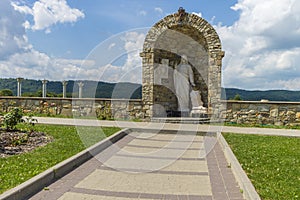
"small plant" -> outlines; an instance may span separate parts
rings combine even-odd
[[[25,117],[25,120],[23,120],[24,125],[25,123],[26,130],[32,132],[34,129],[35,123],[39,122],[38,121],[37,119],[33,118],[33,114],[31,112],[29,115]]]
[[[22,120],[23,114],[23,112],[21,108],[16,107],[12,109],[12,111],[4,115],[3,119],[3,123],[6,129],[9,130],[15,130],[18,123],[24,122],[23,118]]]

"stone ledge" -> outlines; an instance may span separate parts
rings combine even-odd
[[[93,157],[95,155],[102,151],[112,144],[124,137],[127,133],[127,129],[124,129],[101,141],[85,150],[82,151],[68,159],[63,161],[56,165],[43,172],[21,184],[7,191],[0,195],[1,200],[24,200],[41,190],[48,185],[54,182],[74,169]]]

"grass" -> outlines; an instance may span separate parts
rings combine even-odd
[[[300,138],[272,136],[267,136],[232,134],[228,133],[223,135],[231,147],[236,156],[261,197],[263,199],[267,200],[300,199]]]
[[[0,194],[7,190],[16,186],[62,161],[70,157],[110,135],[111,135],[121,129],[117,128],[109,128],[89,127],[60,126],[55,125],[36,125],[34,130],[44,132],[53,137],[54,141],[43,147],[40,147],[31,152],[0,159]]]
[[[228,122],[223,124],[226,126],[230,126],[241,127],[249,127],[266,128],[283,129],[300,129],[300,126],[296,125],[297,126],[292,126],[288,125],[284,126],[280,126],[268,124],[244,124],[230,123]]]

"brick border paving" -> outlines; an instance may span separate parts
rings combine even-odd
[[[240,200],[244,199],[240,189],[231,169],[227,161],[219,143],[217,142],[214,147],[211,151],[207,156],[207,160],[212,189],[214,200]]]

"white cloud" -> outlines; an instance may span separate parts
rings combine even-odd
[[[28,26],[28,21],[24,22],[24,18],[20,12],[25,13],[29,13],[29,10],[23,7],[13,3],[11,4],[9,0],[2,0],[0,3],[0,77],[4,77],[11,78],[20,77],[36,79],[41,79],[46,78],[52,80],[60,80],[67,79],[75,75],[71,73],[77,72],[75,74],[79,71],[81,65],[90,69],[95,63],[89,60],[81,61],[83,60],[73,60],[53,58],[44,53],[35,50],[29,42],[25,31],[25,27]],[[88,77],[95,72],[81,70],[84,77]]]
[[[20,5],[20,3],[17,3],[13,2],[12,5],[16,11],[23,13],[32,15],[33,16],[34,24],[29,26],[30,23],[27,21],[25,25],[25,27],[29,28],[29,27],[33,30],[45,30],[46,34],[47,33],[51,32],[50,27],[58,23],[73,23],[77,21],[85,16],[83,12],[79,10],[74,8],[69,8],[71,7],[67,4],[66,0],[40,0],[35,2],[31,8],[25,5]]]
[[[29,14],[33,15],[32,9],[27,6],[23,5],[25,6],[20,5],[18,2],[12,2],[11,4],[14,8],[15,10],[20,12],[21,13],[25,14]]]
[[[130,32],[126,33],[124,38],[123,39],[125,43],[125,45],[124,46],[127,53],[127,58],[126,62],[122,68],[126,71],[131,73],[133,72],[131,70],[142,67],[142,60],[139,54],[141,52],[143,45],[145,37],[145,34],[140,33],[136,32]],[[141,73],[138,77],[136,76],[131,79],[133,80],[128,80],[130,81],[137,82],[141,83]],[[136,73],[132,73],[134,74],[136,75]]]
[[[0,59],[5,59],[7,58],[14,53],[17,52],[23,51],[25,49],[29,48],[25,31],[22,25],[23,23],[23,18],[21,14],[14,11],[8,0],[3,0],[1,1],[0,2]]]
[[[144,10],[141,10],[141,12],[140,10],[138,14],[141,16],[146,16],[147,14],[148,13]]]
[[[22,77],[32,79],[64,80],[75,79],[101,80],[113,82],[128,81],[141,83],[141,59],[139,56],[145,37],[145,33],[140,33],[134,31],[123,33],[113,40],[107,40],[107,46],[103,46],[103,51],[99,51],[101,55],[94,58],[83,60],[55,58],[34,49],[28,40],[25,29],[28,28],[38,30],[42,29],[49,32],[51,27],[54,23],[74,22],[79,18],[69,18],[69,7],[64,8],[63,4],[67,1],[52,1],[40,0],[35,2],[31,8],[15,3],[10,3],[9,0],[1,0],[0,5],[0,76],[13,78]],[[21,15],[26,14],[33,14],[34,18],[34,24],[32,25]],[[117,58],[122,57],[120,62],[112,63],[108,63]],[[66,14],[65,18],[62,17],[62,14]],[[104,55],[106,59],[102,59]]]
[[[143,45],[145,37],[145,33],[142,33],[138,31],[129,31],[131,32],[126,32],[116,36],[116,38],[110,38],[113,40],[117,39],[118,43],[112,43],[115,49],[121,49],[123,50],[114,53],[114,62],[103,65],[100,65],[98,69],[100,73],[98,73],[98,80],[112,82],[128,82],[141,83],[142,75],[141,68],[142,70],[142,60],[139,54],[142,50]],[[99,45],[98,48],[105,48],[105,44],[104,46]]]
[[[241,0],[231,8],[240,13],[240,18],[231,26],[225,26],[219,25],[215,26],[220,36],[225,53],[225,57],[223,61],[223,78],[225,87],[235,87],[249,89],[292,89],[299,90],[299,84],[294,84],[295,80],[299,80],[300,74],[300,39],[300,2],[296,0],[274,0],[270,1],[250,0]]]
[[[197,13],[196,12],[192,12],[192,14],[194,14],[200,17],[202,17],[202,13],[201,12]]]
[[[157,8],[154,8],[154,12],[155,11],[160,14],[163,14],[163,9],[159,7],[155,7]]]

